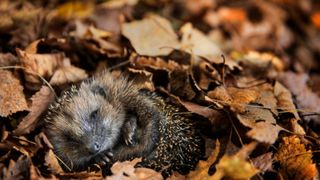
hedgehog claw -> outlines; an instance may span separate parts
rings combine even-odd
[[[113,153],[109,151],[102,153],[97,156],[96,159],[97,164],[103,165],[103,166],[111,162],[113,155]]]

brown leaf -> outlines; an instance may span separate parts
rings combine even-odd
[[[0,67],[8,66],[12,66],[17,65],[19,61],[17,57],[10,53],[0,53]]]
[[[245,54],[239,59],[236,60],[242,62],[243,62],[254,65],[255,66],[258,68],[264,69],[268,67],[270,63],[274,66],[276,70],[281,71],[285,70],[284,69],[284,64],[280,59],[280,58],[270,53],[261,53],[254,51],[249,51],[249,52]]]
[[[169,73],[169,89],[171,93],[188,100],[190,100],[196,96],[196,92],[193,89],[191,84],[193,83],[193,80],[190,75],[187,69],[177,69]]]
[[[132,68],[128,68],[129,74],[130,72],[130,77],[132,77],[135,84],[141,88],[147,89],[151,91],[154,91],[155,89],[152,79],[153,78],[153,74],[145,70],[137,70]]]
[[[44,178],[41,174],[40,170],[36,167],[33,165],[31,165],[29,170],[30,178],[32,180],[47,180],[52,179],[54,180],[57,179],[51,176],[49,179],[48,177]]]
[[[29,88],[33,90],[39,89],[41,84],[42,86],[42,80],[38,77],[41,76],[46,79],[49,79],[53,74],[57,67],[61,66],[64,56],[62,53],[50,54],[34,54],[28,53],[19,49],[16,49],[19,59],[20,57],[21,65],[25,68],[24,72],[25,76],[27,82],[31,84],[27,84],[28,88]]]
[[[238,114],[237,117],[242,124],[247,127],[251,128],[247,134],[250,137],[260,142],[262,142],[272,144],[277,140],[278,136],[278,134],[283,128],[276,124],[276,121],[273,116],[271,112],[268,110],[256,107],[247,107],[244,114]]]
[[[36,94],[31,97],[32,103],[29,114],[25,117],[23,119],[18,126],[13,132],[17,135],[27,134],[34,130],[38,124],[38,122],[43,112],[46,111],[49,105],[54,99],[54,94],[51,89],[46,86],[42,86],[42,87]]]
[[[173,49],[178,49],[179,45],[177,36],[173,30],[169,21],[159,16],[155,15],[151,15],[141,20],[122,24],[122,34],[129,39],[136,52],[141,55],[154,56],[168,55]]]
[[[282,83],[289,89],[296,98],[298,109],[301,109],[303,115],[304,114],[312,114],[316,112],[320,112],[320,97],[315,93],[307,86],[307,82],[309,78],[307,74],[296,74],[292,72],[287,72],[282,74],[281,74],[280,78]],[[313,120],[318,124],[320,123],[320,119],[318,115],[314,116],[305,116],[304,119],[309,120]]]
[[[294,136],[285,137],[283,138],[278,150],[274,158],[280,162],[281,169],[280,172],[284,179],[316,179],[318,172],[315,164],[312,163],[312,152],[306,150],[305,146],[297,136],[293,135]]]
[[[63,172],[63,171],[55,155],[51,149],[47,152],[46,151],[45,160],[45,165],[48,166],[49,170],[53,173],[55,174]]]
[[[118,8],[122,7],[126,5],[128,5],[132,6],[138,3],[138,0],[110,0],[102,4],[103,7],[112,8]]]
[[[264,85],[257,86],[250,88],[245,89],[233,88],[228,88],[228,93],[232,96],[232,101],[230,104],[238,119],[239,119],[240,123],[247,127],[251,128],[247,134],[250,137],[260,142],[272,144],[277,140],[278,134],[283,128],[278,125],[274,116],[278,114],[277,109],[277,101],[274,95],[273,91],[273,87],[269,84],[262,84]]]
[[[264,172],[272,170],[272,155],[274,155],[270,152],[268,153],[266,153],[259,156],[253,159],[252,158],[252,162],[255,167],[256,168],[260,170],[260,172],[264,173]]]
[[[63,65],[58,69],[55,71],[50,80],[50,84],[55,85],[60,85],[72,82],[78,82],[88,77],[87,73],[82,69],[76,67],[70,64],[70,60],[67,58],[66,57],[63,61]]]
[[[141,159],[137,159],[137,158],[131,161],[120,162],[116,162],[111,168],[111,170],[113,174],[114,175],[110,176],[110,179],[144,179],[146,180],[151,178],[156,180],[159,179],[159,180],[163,179],[162,175],[159,173],[151,169],[145,168],[134,168],[135,164],[141,161]]]
[[[159,69],[168,71],[172,71],[175,69],[181,68],[181,65],[180,65],[174,61],[170,60],[168,62],[159,57],[149,57],[141,56],[143,57],[136,56],[132,56],[130,59],[131,62],[135,67],[140,68],[144,68],[146,67],[157,70]]]
[[[219,140],[216,140],[215,143],[215,147],[208,159],[206,161],[200,160],[197,166],[195,171],[191,171],[188,175],[187,177],[190,179],[200,180],[204,180],[208,179],[208,180],[212,178],[208,173],[209,169],[213,163],[217,160],[220,150],[221,146]]]
[[[27,175],[29,171],[29,167],[31,163],[30,159],[25,156],[20,156],[18,160],[16,162],[11,159],[9,163],[9,164],[8,168],[5,168],[3,169],[4,173],[4,179],[27,179],[28,177]]]
[[[259,172],[253,165],[249,163],[246,159],[248,156],[256,146],[256,143],[252,143],[250,144],[245,146],[236,154],[232,156],[230,156],[226,155],[221,158],[219,162],[216,166],[217,171],[216,172],[212,177],[211,179],[216,180],[220,179],[223,177],[228,177],[232,179],[248,179],[250,178]]]
[[[180,100],[180,103],[189,111],[197,114],[207,118],[212,121],[214,121],[219,115],[220,117],[220,112],[217,111],[217,110],[207,107],[196,104],[191,102]]]
[[[20,84],[19,80],[9,71],[4,70],[0,70],[0,116],[5,117],[19,111],[23,111],[28,110],[28,108],[26,100],[23,92],[23,88]]]
[[[218,46],[207,37],[200,31],[194,28],[193,28],[191,23],[188,23],[183,26],[182,26],[180,30],[182,34],[181,46],[181,50],[184,50],[190,53],[198,56],[205,57],[215,63],[222,63],[222,61],[220,57],[222,53],[222,52]]]
[[[277,81],[274,87],[274,94],[277,99],[277,102],[278,108],[286,112],[292,113],[297,120],[300,120],[300,118],[297,111],[292,99],[292,95],[290,91],[286,88],[279,82]]]

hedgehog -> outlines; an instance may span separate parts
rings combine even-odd
[[[151,168],[162,173],[164,177],[168,176],[174,171],[185,174],[194,169],[197,163],[204,156],[204,141],[196,127],[194,121],[180,113],[180,109],[167,101],[159,95],[157,93],[138,88],[132,81],[128,81],[123,75],[117,78],[113,77],[110,72],[106,71],[98,75],[90,78],[84,81],[78,86],[73,86],[69,89],[63,92],[61,96],[49,107],[48,112],[45,118],[45,132],[54,147],[54,152],[61,160],[65,166],[69,167],[72,171],[84,170],[92,164],[99,164],[104,165],[111,164],[117,161],[129,160],[140,156],[143,160],[136,166]]]

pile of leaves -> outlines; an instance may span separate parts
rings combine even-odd
[[[209,120],[211,126],[206,138],[206,159],[198,163],[197,169],[186,175],[175,173],[169,178],[176,179],[184,178],[197,179],[250,179],[276,178],[289,179],[316,179],[318,175],[320,132],[320,87],[320,64],[317,60],[320,56],[320,2],[309,0],[271,0],[263,1],[243,0],[142,0],[76,1],[64,2],[59,0],[41,1],[19,1],[1,0],[0,6],[0,179],[79,178],[104,178],[100,167],[82,172],[68,172],[63,170],[43,130],[43,118],[50,103],[68,86],[106,70],[112,71],[114,77],[124,73],[141,88],[157,91],[185,110]],[[144,168],[133,168],[139,159],[115,163],[111,169],[113,174],[110,178],[149,179],[147,178],[162,179],[160,173]]]

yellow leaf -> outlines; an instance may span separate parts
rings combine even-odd
[[[250,178],[259,172],[253,165],[246,160],[246,158],[256,146],[256,143],[252,143],[245,146],[236,154],[232,156],[228,156],[228,155],[223,156],[219,162],[216,166],[217,172],[210,178],[214,180],[218,180],[224,177],[228,177],[234,179],[248,179]]]
[[[68,2],[61,5],[54,11],[54,16],[56,16],[66,20],[76,18],[83,18],[88,16],[93,12],[94,6],[92,3],[88,3],[79,1],[74,1],[72,2]]]
[[[195,171],[190,172],[187,177],[189,178],[187,179],[192,179],[196,180],[199,179],[204,180],[212,178],[209,176],[208,171],[210,167],[216,160],[220,151],[220,144],[219,140],[216,140],[215,144],[215,148],[212,152],[210,156],[207,160],[208,161],[199,161],[198,165]]]

